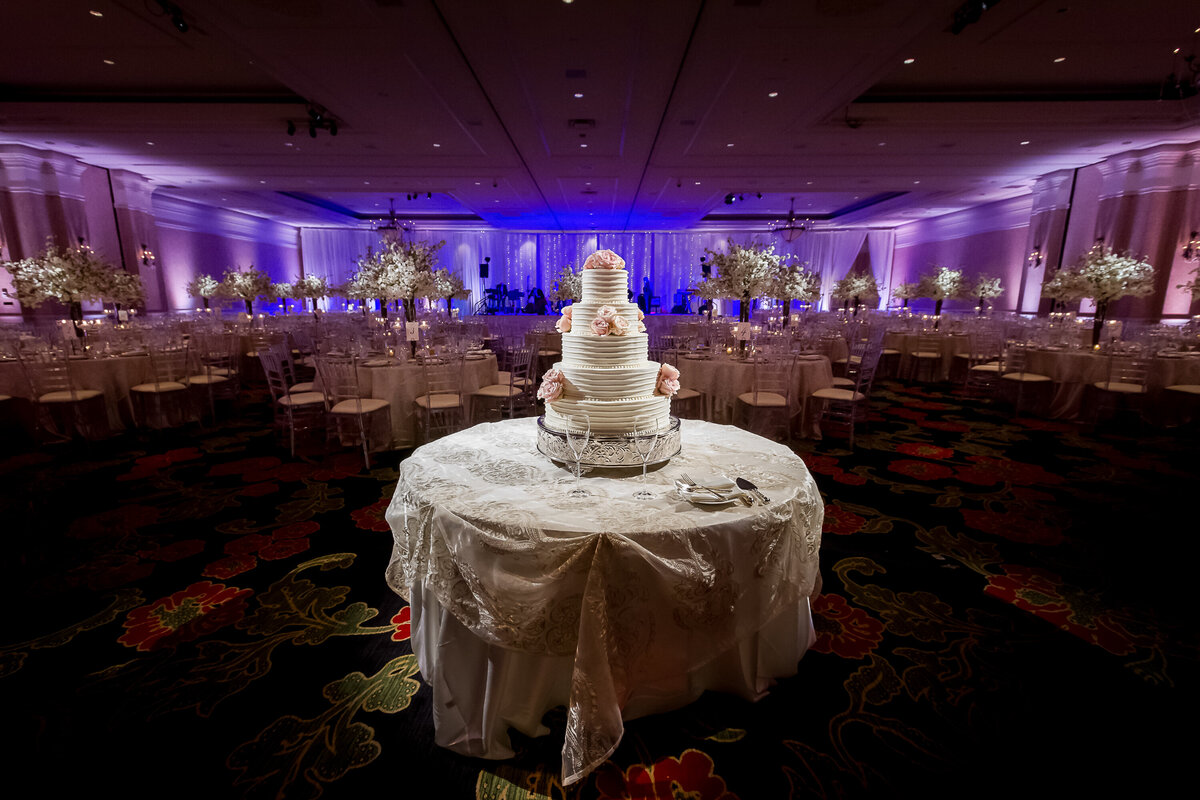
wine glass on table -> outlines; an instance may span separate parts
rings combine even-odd
[[[640,500],[650,500],[656,496],[646,488],[646,477],[648,460],[658,441],[660,433],[660,420],[656,417],[637,416],[634,421],[632,431],[626,435],[627,442],[639,457],[643,465],[640,488],[634,493],[633,498]]]
[[[590,424],[590,418],[585,415],[567,415],[566,420],[567,424],[566,435],[567,442],[575,461],[575,486],[567,495],[575,498],[590,496],[588,490],[580,486],[581,470],[581,459],[591,439]]]

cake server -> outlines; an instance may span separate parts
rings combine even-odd
[[[769,498],[760,491],[757,486],[748,480],[742,477],[735,478],[736,485],[741,489],[751,491],[760,499],[765,503],[769,504],[771,502]]]

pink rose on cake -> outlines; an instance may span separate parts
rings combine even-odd
[[[644,319],[644,314],[643,312],[639,307],[638,312],[638,320],[641,321]]]
[[[664,363],[661,364],[657,379],[656,391],[660,394],[668,396],[673,396],[680,390],[679,372],[674,366]]]
[[[639,320],[637,323],[637,332],[645,332],[646,330],[645,324]]]
[[[583,268],[584,270],[595,269],[605,269],[616,270],[625,268],[625,262],[621,257],[611,250],[601,250],[595,252],[586,259]]]
[[[598,336],[606,336],[609,332],[609,323],[603,316],[597,316],[591,323],[591,329],[592,333]]]
[[[597,312],[597,316],[604,319],[607,322],[611,322],[612,319],[617,316],[617,312],[612,306],[604,305]]]
[[[543,375],[541,385],[538,390],[537,394],[538,398],[550,402],[557,400],[562,395],[564,382],[563,375],[559,369],[552,368]]]
[[[567,306],[562,309],[562,315],[556,323],[556,330],[561,333],[570,332],[572,324],[572,306]]]
[[[630,327],[628,322],[621,316],[617,315],[609,322],[610,328],[610,333],[615,335],[622,336],[629,332]]]

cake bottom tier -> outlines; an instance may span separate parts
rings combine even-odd
[[[616,435],[631,432],[635,418],[641,416],[651,420],[657,420],[660,430],[666,430],[670,423],[670,397],[663,395],[653,395],[648,397],[616,400],[600,400],[560,398],[546,404],[545,417],[546,425],[554,430],[565,431],[567,426],[566,415],[588,416],[592,435]]]

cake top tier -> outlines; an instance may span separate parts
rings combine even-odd
[[[615,270],[625,270],[625,261],[613,251],[605,249],[597,251],[590,255],[586,260],[583,267],[584,270],[600,269]]]

